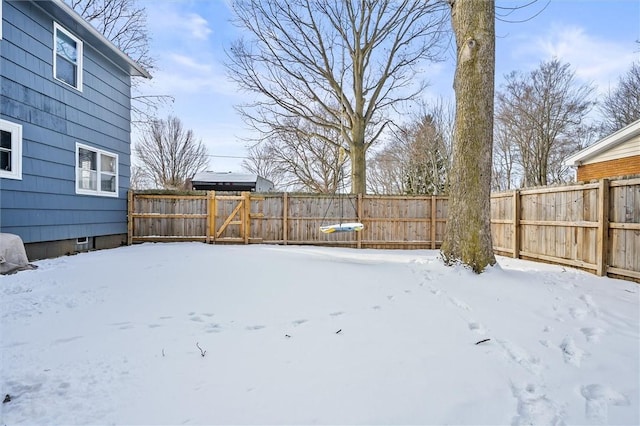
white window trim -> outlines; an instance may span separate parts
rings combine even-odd
[[[65,29],[56,22],[54,22],[53,43],[53,76],[55,80],[67,86],[82,92],[83,84],[83,42],[77,37]],[[77,53],[77,73],[76,78],[77,86],[72,86],[65,81],[57,78],[57,32],[61,32],[76,42]]]
[[[118,154],[103,150],[76,142],[75,157],[75,180],[76,194],[110,197],[119,197],[119,158]],[[79,187],[79,181],[78,177],[80,169],[80,165],[78,164],[79,150],[80,148],[94,152],[97,154],[97,163],[96,167],[97,171],[97,190],[84,189]],[[116,164],[115,177],[115,192],[105,191],[101,190],[101,182],[100,178],[101,170],[101,156],[102,154],[116,158],[115,159]]]
[[[0,170],[0,178],[12,179],[17,180],[22,180],[22,125],[4,120],[0,119],[0,130],[11,132],[11,171]]]

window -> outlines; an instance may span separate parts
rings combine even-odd
[[[18,124],[0,119],[0,178],[4,178],[22,180],[22,126]]]
[[[112,196],[118,196],[118,156],[114,154],[76,143],[76,156],[77,160],[76,169],[76,193],[89,195]]]
[[[53,69],[55,78],[79,90],[82,90],[82,69],[83,45],[81,41],[56,23],[54,23],[54,48]]]

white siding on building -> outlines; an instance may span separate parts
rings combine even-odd
[[[583,164],[592,164],[627,157],[640,155],[640,135],[636,135],[636,136],[610,149],[583,161]]]

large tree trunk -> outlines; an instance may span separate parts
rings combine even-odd
[[[351,175],[351,193],[356,194],[366,194],[366,152],[367,146],[364,142],[364,133],[361,135],[354,135],[354,142],[350,147]]]
[[[495,65],[495,0],[450,0],[452,11],[452,26],[455,34],[457,50],[457,63],[454,84],[456,99],[456,111],[453,162],[451,174],[448,221],[446,234],[441,249],[442,256],[446,264],[464,263],[479,274],[489,265],[496,264],[492,248],[490,220],[490,198],[493,134],[494,81]]]

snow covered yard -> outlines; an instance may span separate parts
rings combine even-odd
[[[384,251],[288,246],[219,246],[192,243],[138,245],[37,262],[39,269],[0,278],[0,393],[12,399],[1,405],[0,424],[588,424],[640,424],[640,285],[596,276],[570,269],[499,257],[499,266],[478,277],[465,269],[443,267],[436,251]]]

